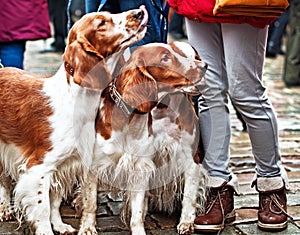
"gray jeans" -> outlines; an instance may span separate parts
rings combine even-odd
[[[262,76],[265,53],[266,41],[268,28],[261,29],[253,27],[247,24],[237,24],[197,23],[186,19],[186,27],[189,41],[193,47],[197,50],[201,57],[208,65],[208,70],[206,76],[206,88],[203,94],[198,100],[199,106],[200,129],[203,140],[205,155],[203,163],[211,176],[218,177],[228,180],[230,173],[228,166],[230,158],[229,147],[231,133],[230,128],[230,118],[228,106],[228,95],[230,95],[233,102],[242,115],[246,123],[252,146],[252,150],[256,163],[256,171],[258,176],[265,177],[280,176],[280,169],[279,165],[280,157],[278,142],[278,133],[276,116],[266,93],[266,90],[262,83]]]

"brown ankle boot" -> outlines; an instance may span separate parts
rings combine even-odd
[[[259,199],[258,222],[258,226],[261,230],[272,231],[279,231],[284,230],[287,226],[287,201],[284,183],[280,177],[275,177],[273,178],[258,178],[257,187],[259,194]],[[273,186],[273,190],[270,189],[270,186]]]
[[[200,215],[195,219],[194,224],[195,230],[203,232],[217,232],[223,229],[225,224],[235,221],[234,201],[233,199],[234,191],[233,187],[229,185],[225,182],[224,184],[219,187],[213,188],[212,186],[209,190],[209,194],[207,198],[207,205],[204,214]]]

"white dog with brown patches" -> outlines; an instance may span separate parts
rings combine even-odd
[[[99,183],[99,190],[120,190],[125,192],[126,198],[124,202],[123,218],[130,221],[130,228],[133,235],[145,235],[144,221],[149,203],[159,209],[173,211],[176,199],[183,191],[181,220],[178,226],[178,233],[187,234],[193,232],[193,224],[196,214],[197,199],[199,195],[199,186],[204,190],[200,196],[204,197],[205,179],[205,172],[201,165],[194,164],[194,158],[197,153],[197,148],[199,139],[198,120],[189,97],[182,93],[191,91],[191,87],[202,84],[207,65],[203,62],[195,51],[189,44],[182,42],[175,42],[170,44],[154,43],[139,47],[135,50],[114,81],[102,92],[99,110],[96,121],[97,138],[90,176],[82,187],[83,203],[83,209],[80,234],[96,234],[97,183]],[[185,182],[183,190],[181,181]]]
[[[46,78],[14,68],[0,68],[0,221],[10,219],[12,214],[10,202],[11,180],[16,182],[15,191],[15,202],[17,209],[31,225],[35,234],[52,235],[54,230],[62,234],[67,234],[75,231],[72,227],[63,223],[58,210],[62,195],[66,195],[72,188],[77,172],[87,168],[91,165],[95,139],[95,122],[101,90],[105,88],[111,79],[111,74],[122,51],[143,38],[145,34],[148,16],[144,6],[139,9],[132,10],[119,14],[111,14],[107,12],[87,14],[74,25],[69,33],[68,42],[63,58],[64,63],[53,77]]]

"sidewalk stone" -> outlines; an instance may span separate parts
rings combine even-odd
[[[159,228],[164,229],[175,228],[177,225],[179,221],[180,215],[175,213],[175,214],[170,215],[164,214],[152,214],[151,217],[158,224]]]
[[[236,212],[236,219],[233,223],[234,225],[244,223],[257,222],[257,214],[258,210],[256,209],[248,208],[246,209],[237,209]]]
[[[25,226],[20,228],[19,227],[19,223],[14,221],[9,221],[11,222],[0,222],[0,235],[22,235],[27,233],[28,235],[28,231],[27,228]]]
[[[106,205],[99,205],[97,206],[96,215],[98,217],[103,216],[107,216],[111,214],[107,208]]]
[[[119,202],[108,202],[107,205],[114,216],[115,215],[119,215],[121,212],[123,204]]]
[[[288,209],[288,214],[289,212],[290,216],[292,216],[294,220],[300,220],[300,212],[299,214],[300,210],[300,206],[298,205],[296,206],[288,206],[287,211]],[[299,200],[299,197],[298,198]]]
[[[123,224],[123,223],[120,218],[120,216],[111,216],[109,217],[97,218],[97,231],[101,233],[102,232],[109,232],[111,231],[116,232],[126,230],[128,230],[127,226]]]

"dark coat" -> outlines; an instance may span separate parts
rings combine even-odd
[[[49,16],[47,0],[0,0],[0,42],[7,42],[19,40],[32,40],[43,39],[51,37],[50,23]]]

